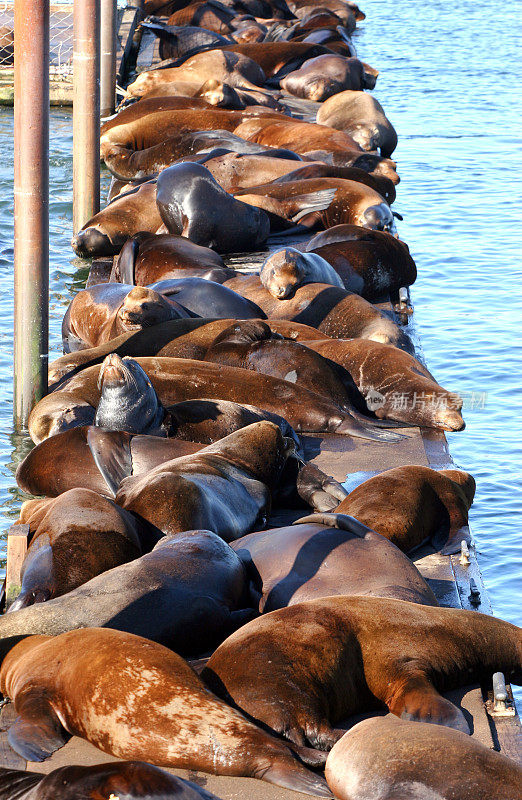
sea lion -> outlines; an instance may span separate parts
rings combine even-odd
[[[342,178],[357,181],[368,185],[380,194],[390,203],[395,199],[395,188],[390,179],[375,177],[364,171],[353,167],[336,167],[320,162],[309,162],[298,164],[293,160],[271,156],[268,152],[264,154],[253,154],[229,152],[204,161],[205,166],[213,175],[225,191],[232,193],[238,190],[273,182],[282,183],[305,179],[324,177]]]
[[[193,769],[218,774],[251,776],[318,796],[331,797],[324,780],[310,772],[296,760],[291,749],[255,726],[206,690],[198,676],[181,657],[161,645],[131,634],[102,628],[69,631],[57,637],[29,637],[14,647],[4,659],[0,673],[0,684],[3,695],[12,699],[19,717],[8,733],[11,746],[27,760],[44,760],[67,741],[70,735],[79,735],[103,751],[124,759],[141,759],[161,766]],[[122,678],[121,685],[114,681],[115,669]],[[304,751],[317,764],[316,754]]]
[[[267,78],[272,78],[277,82],[279,78],[302,65],[306,61],[317,56],[331,53],[328,47],[319,44],[311,43],[271,41],[265,41],[258,43],[247,43],[228,45],[223,46],[223,50],[242,54],[255,61],[261,68]]]
[[[264,85],[266,77],[262,69],[254,60],[240,53],[219,49],[215,49],[193,55],[178,67],[142,72],[127,88],[127,96],[138,97],[146,93],[152,88],[157,88],[161,84],[167,84],[171,82],[199,82],[202,87],[208,79],[213,79],[225,83],[234,88],[256,89]],[[102,129],[102,137],[106,131],[105,125]]]
[[[166,97],[191,98],[199,98],[209,105],[230,110],[241,110],[251,103],[246,103],[242,93],[225,83],[215,80],[209,80],[202,85],[197,81],[179,81],[166,84],[161,83],[149,89],[142,95],[142,99]],[[277,109],[277,105],[272,106]]]
[[[322,161],[335,166],[356,167],[364,170],[375,176],[380,176],[390,179],[395,186],[399,181],[395,162],[375,154],[363,151],[352,138],[342,131],[325,126],[293,119],[250,118],[246,119],[233,130],[236,135],[249,141],[271,147],[288,147],[304,157]]]
[[[247,575],[242,562],[236,554],[217,534],[203,530],[193,530],[158,538],[152,550],[144,555],[100,574],[63,596],[31,608],[11,613],[4,619],[0,617],[0,629],[3,638],[34,634],[57,635],[73,629],[100,627],[115,629],[142,636],[169,647],[184,657],[198,657],[224,640],[232,631],[256,614],[249,606]]]
[[[406,553],[429,539],[439,548],[443,537],[444,545],[442,551],[445,555],[459,552],[462,538],[469,542],[469,533],[458,532],[468,524],[468,511],[472,504],[475,492],[475,480],[469,473],[459,470],[445,470],[437,471],[424,466],[403,465],[383,472],[358,485],[339,506],[335,512],[352,515],[384,536]]]
[[[334,95],[327,99],[319,108],[316,117],[316,122],[346,132],[365,150],[378,150],[383,157],[390,158],[397,145],[398,141],[397,134],[379,102],[371,95],[365,92],[347,90]]]
[[[146,286],[160,280],[177,279],[188,277],[198,277],[220,283],[226,279],[234,276],[235,271],[226,267],[221,257],[214,251],[209,248],[199,246],[184,237],[168,234],[154,235],[140,232],[125,243],[114,266],[110,280],[132,285]]]
[[[393,345],[410,350],[413,349],[411,342],[398,325],[363,298],[338,287],[321,284],[307,284],[298,288],[293,297],[286,300],[277,300],[262,285],[258,275],[251,276],[238,276],[226,281],[225,285],[253,301],[262,308],[267,317],[285,319],[311,326],[335,339],[361,338]],[[327,358],[335,359],[327,354]]]
[[[198,244],[213,248],[219,252],[240,252],[259,249],[270,233],[270,222],[264,212],[236,199],[223,190],[208,170],[200,164],[186,162],[175,165],[161,172],[157,180],[156,203],[162,219],[170,233],[179,234]]]
[[[338,800],[368,800],[371,796],[383,800],[394,800],[399,797],[414,800],[449,798],[453,800],[519,800],[522,781],[522,767],[510,758],[487,747],[476,739],[447,728],[442,729],[423,723],[400,720],[394,715],[364,719],[353,727],[335,744],[328,757],[325,772],[328,784]]]
[[[69,766],[61,767],[45,774],[0,768],[0,797],[5,800],[93,800],[97,797],[127,798],[127,800],[149,800],[152,791],[154,797],[164,800],[219,800],[217,797],[196,784],[177,777],[149,764],[136,761],[128,761],[86,766]]]
[[[147,525],[105,497],[86,489],[72,489],[56,498],[28,501],[22,506],[19,522],[29,524],[30,530],[29,546],[21,570],[21,591],[9,610],[11,612],[29,605],[42,602],[69,592],[102,572],[138,557],[142,554],[142,545],[148,538]]]
[[[65,380],[78,372],[83,368],[102,362],[107,355],[113,352],[121,356],[160,356],[179,357],[203,360],[208,349],[217,336],[237,320],[225,319],[188,318],[168,321],[152,327],[123,334],[102,345],[68,354],[57,359],[50,364],[48,377],[50,392]],[[294,341],[308,341],[327,337],[324,332],[319,333],[315,328],[285,320],[265,320],[272,332]]]
[[[318,749],[329,750],[345,731],[335,729],[334,725],[351,715],[384,705],[394,714],[405,719],[449,726],[469,734],[468,724],[462,712],[438,693],[490,677],[493,672],[501,670],[516,683],[522,682],[522,630],[504,621],[473,611],[424,605],[400,600],[375,597],[336,596],[308,601],[274,611],[248,623],[229,637],[213,654],[201,675],[211,690],[228,699],[251,718],[301,745],[307,742]]]
[[[305,343],[312,349],[327,359],[343,367],[353,378],[361,394],[365,397],[368,408],[380,419],[393,419],[404,423],[443,430],[457,431],[464,429],[465,424],[461,414],[462,400],[456,393],[448,391],[438,384],[426,368],[411,354],[392,346],[392,342],[385,343],[384,339],[370,341],[371,337],[338,341],[333,344],[330,340]]]
[[[396,234],[394,215],[388,203],[376,191],[360,182],[333,178],[317,178],[300,180],[278,184],[267,184],[237,191],[234,197],[288,221],[296,222],[309,228],[319,227],[328,228],[345,223]],[[314,209],[313,198],[331,191],[329,202],[320,209]]]
[[[257,305],[221,284],[195,277],[159,281],[145,287],[114,283],[98,284],[78,292],[73,298],[62,323],[62,333],[64,352],[91,347],[107,342],[123,333],[142,329],[171,319],[184,318],[194,315],[206,318],[261,318],[265,315]]]
[[[152,357],[137,359],[149,378],[163,406],[191,399],[208,399],[229,400],[242,404],[250,404],[281,416],[298,432],[334,432],[338,434],[385,441],[398,441],[401,437],[390,432],[378,430],[369,425],[364,425],[327,398],[293,383],[250,370],[179,358]],[[35,443],[69,428],[92,423],[100,399],[99,366],[93,366],[85,369],[67,381],[65,385],[41,399],[31,412],[29,423],[30,435]]]
[[[300,19],[312,9],[319,7],[327,9],[333,12],[341,18],[343,26],[347,27],[348,30],[354,30],[356,21],[366,17],[355,5],[353,6],[349,3],[344,2],[344,0],[322,0],[318,3],[311,0],[291,0],[289,6],[294,14]]]
[[[144,328],[172,319],[190,317],[188,310],[169,297],[149,287],[135,287],[114,283],[102,283],[80,291],[73,297],[62,322],[62,340],[65,353],[98,345],[126,332]]]
[[[205,355],[205,361],[253,370],[303,386],[308,389],[326,397],[351,413],[357,415],[356,408],[364,408],[364,403],[350,375],[342,368],[328,362],[303,344],[274,335],[268,326],[258,319],[254,321],[239,321],[221,333],[210,346]],[[361,417],[361,422],[370,421]]]
[[[255,532],[236,540],[231,545],[244,564],[252,584],[252,596],[261,613],[265,613],[304,601],[333,595],[365,595],[394,598],[438,606],[435,596],[412,562],[393,545],[353,517],[335,513],[323,515],[315,514],[298,520],[291,526]]]
[[[331,54],[318,56],[307,61],[298,69],[286,75],[280,82],[281,88],[293,95],[316,102],[322,102],[334,95],[347,89],[361,92],[365,89],[373,89],[379,72],[357,58]]]
[[[395,296],[400,288],[408,286],[415,282],[417,275],[416,266],[405,243],[388,233],[352,225],[340,225],[327,230],[323,239],[322,232],[318,234],[303,248],[308,252],[313,252],[325,259],[340,276],[346,289],[353,291],[371,301],[383,298],[391,294]],[[342,228],[355,230],[352,240],[329,243],[329,233],[334,240],[336,229]]]
[[[308,283],[322,283],[346,288],[340,276],[326,260],[315,253],[303,253],[295,248],[288,247],[270,254],[263,263],[259,275],[261,283],[272,296],[280,300],[284,300],[293,295],[298,287]]]
[[[78,233],[71,239],[71,245],[76,254],[81,257],[90,258],[118,254],[126,240],[140,231],[156,233],[163,223],[155,202],[156,194],[156,185],[148,182],[142,184],[135,188],[118,196],[103,209],[88,221]]]

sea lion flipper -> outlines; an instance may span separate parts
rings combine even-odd
[[[304,194],[299,197],[299,203],[304,205],[296,214],[292,215],[291,220],[295,223],[299,222],[299,220],[310,213],[326,210],[334,199],[337,189],[323,189],[308,194]]]
[[[461,544],[464,540],[468,546],[472,543],[471,533],[470,535],[469,527],[466,526],[450,532],[446,542],[444,542],[442,547],[440,540],[434,539],[431,540],[433,545],[440,548],[440,553],[443,555],[453,555],[461,552]]]
[[[70,738],[70,734],[64,729],[52,708],[40,698],[28,696],[21,705],[22,715],[18,716],[8,733],[8,740],[11,747],[21,756],[27,760],[40,762],[46,760],[57,750],[64,746]],[[20,703],[16,703],[20,708]]]
[[[111,492],[115,497],[122,479],[132,474],[132,457],[130,447],[131,435],[123,431],[110,431],[94,426],[90,426],[87,433],[87,442],[96,465]]]
[[[348,494],[344,488],[335,480],[310,463],[305,463],[300,470],[297,479],[297,492],[302,499],[315,510],[322,512],[333,511]]]
[[[470,735],[470,728],[462,711],[451,702],[440,695],[426,676],[421,672],[414,670],[407,677],[403,671],[399,670],[398,679],[401,683],[400,689],[388,705],[391,712],[405,720],[422,722],[446,726]]]

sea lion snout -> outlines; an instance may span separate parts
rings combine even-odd
[[[126,329],[136,329],[146,326],[160,323],[174,317],[174,309],[163,296],[151,289],[144,287],[134,287],[125,298],[123,303],[118,312],[118,318]]]
[[[108,235],[93,227],[89,227],[79,231],[71,240],[71,245],[75,253],[81,257],[89,257],[111,255],[117,252]]]

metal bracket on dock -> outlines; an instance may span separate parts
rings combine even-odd
[[[516,713],[511,687],[506,684],[504,675],[501,671],[493,674],[493,689],[488,694],[489,698],[485,704],[488,714],[493,717],[514,717]]]
[[[413,314],[413,309],[409,302],[409,295],[407,287],[401,287],[399,290],[399,302],[394,305],[394,312],[398,315],[399,321],[402,325],[407,325],[409,321],[409,317]]]
[[[7,544],[7,560],[5,590],[6,609],[21,591],[21,572],[24,559],[27,551],[30,528],[28,524],[14,524],[8,529]]]

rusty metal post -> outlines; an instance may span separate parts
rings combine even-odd
[[[100,0],[74,0],[73,87],[73,226],[75,234],[99,210],[100,194],[100,157],[99,153],[100,105]]]
[[[101,20],[100,47],[101,51],[100,78],[100,109],[102,117],[108,116],[114,113],[115,107],[116,79],[116,50],[117,28],[117,0],[101,0]]]
[[[49,0],[31,0],[30,3],[15,2],[14,125],[14,413],[15,426],[19,430],[26,425],[31,409],[47,390],[48,342],[49,250]]]

